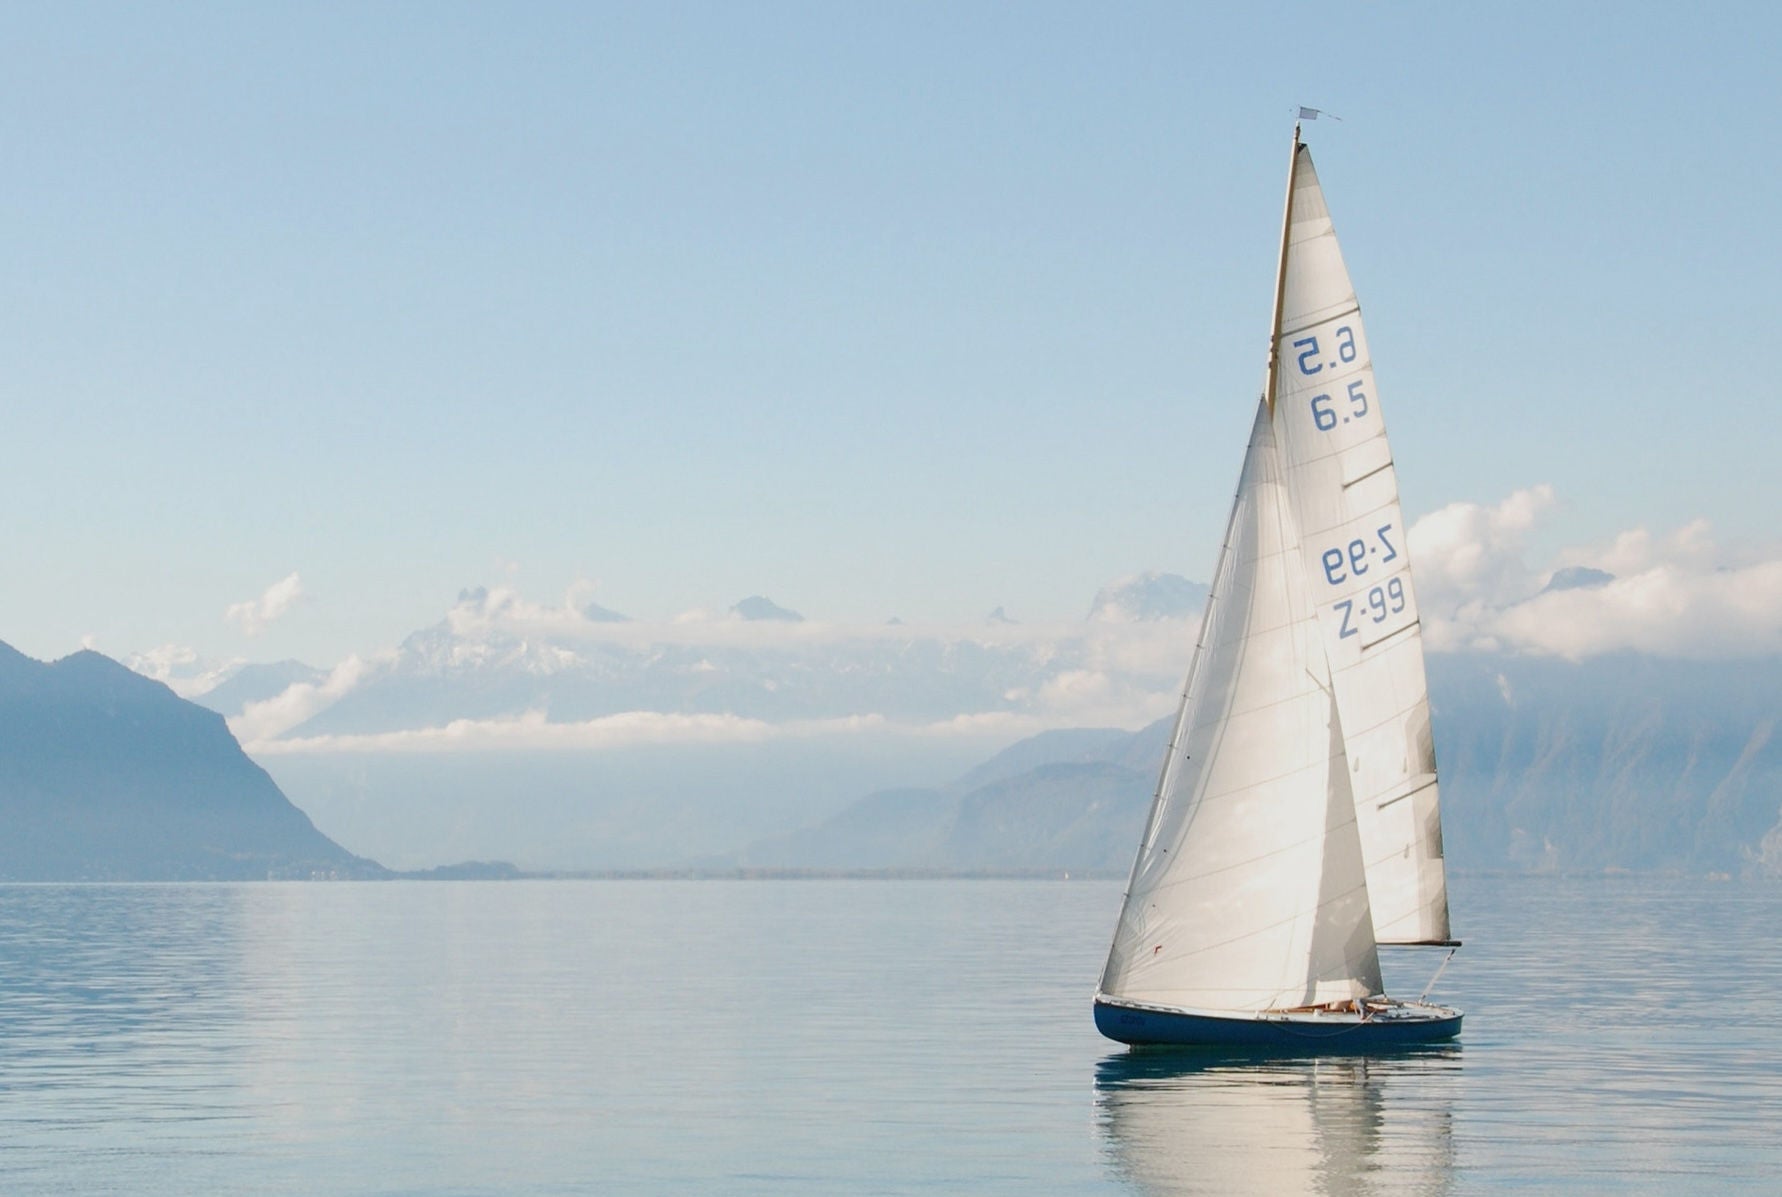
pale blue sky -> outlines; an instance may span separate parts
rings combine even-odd
[[[1773,389],[1779,230],[1774,144],[1782,23],[1770,6],[1506,5],[421,5],[15,6],[0,12],[0,452],[0,639],[51,658],[91,637],[115,656],[173,641],[215,656],[331,660],[384,647],[440,615],[462,586],[507,581],[545,601],[590,577],[604,605],[651,617],[762,593],[819,618],[968,620],[999,604],[1025,620],[1077,618],[1100,583],[1145,568],[1208,575],[1260,378],[1293,106],[1314,104],[1344,117],[1307,128],[1364,308],[1410,516],[1550,482],[1559,498],[1544,535],[1553,547],[1708,518],[1722,544],[1774,551],[1782,488]],[[253,640],[222,614],[296,570],[307,598]]]

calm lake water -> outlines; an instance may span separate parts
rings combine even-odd
[[[1773,1191],[1782,1173],[1782,1019],[1777,1018],[1782,887],[1622,878],[1457,877],[1453,880],[1456,931],[1468,940],[1434,994],[1469,1010],[1460,1046],[1423,1055],[1250,1064],[1129,1054],[1094,1033],[1088,1005],[1120,900],[1118,882],[899,881],[418,883],[0,887],[0,1191],[8,1194],[1119,1193],[1461,1193],[1503,1190]],[[1426,952],[1388,956],[1390,987],[1414,997],[1438,959]]]

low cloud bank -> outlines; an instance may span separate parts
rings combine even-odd
[[[1717,544],[1706,521],[1693,521],[1665,535],[1641,527],[1622,532],[1605,544],[1568,547],[1543,568],[1529,564],[1527,541],[1555,500],[1552,488],[1544,485],[1516,492],[1495,506],[1470,503],[1451,504],[1416,521],[1409,534],[1428,644],[1436,651],[1503,651],[1553,656],[1575,661],[1622,651],[1700,660],[1756,657],[1782,653],[1782,557]]]
[[[1045,729],[1050,724],[1040,716],[1014,713],[971,714],[920,724],[895,722],[876,715],[845,716],[831,719],[772,722],[729,715],[693,715],[638,711],[577,722],[550,722],[543,711],[531,711],[517,716],[483,720],[457,719],[443,726],[363,735],[337,735],[244,741],[247,752],[274,756],[318,754],[608,750],[653,745],[724,745],[877,736],[972,739],[1019,738]]]
[[[1016,737],[1060,727],[1139,727],[1174,709],[1195,639],[1196,617],[1140,618],[1147,603],[1178,604],[1188,583],[1159,574],[1123,579],[1084,621],[1054,624],[856,625],[693,612],[665,620],[631,620],[593,604],[594,583],[577,582],[558,604],[532,602],[510,586],[466,590],[440,621],[385,653],[341,661],[322,680],[301,682],[235,713],[230,726],[251,751],[268,755],[601,750],[660,744],[742,744],[872,735]],[[1557,505],[1554,488],[1543,484],[1514,492],[1496,504],[1454,503],[1418,519],[1410,533],[1420,608],[1430,651],[1518,653],[1577,660],[1623,652],[1699,660],[1782,654],[1782,553],[1729,549],[1700,520],[1667,532],[1633,528],[1600,544],[1573,546],[1536,562],[1531,544]],[[170,644],[132,659],[132,666],[189,694],[201,692],[229,667],[209,668],[188,650]],[[273,619],[302,593],[295,574],[254,605],[253,619]]]

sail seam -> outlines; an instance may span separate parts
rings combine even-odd
[[[1335,320],[1359,313],[1360,307],[1359,302],[1354,302],[1344,310],[1323,317],[1317,320],[1290,330],[1284,328],[1279,335],[1282,339],[1304,332]]]
[[[1349,733],[1350,738],[1359,739],[1402,718],[1410,712],[1416,709],[1416,702],[1389,711],[1383,717],[1371,724],[1359,727]],[[1345,667],[1342,672],[1346,673],[1359,666],[1353,665]]]
[[[1345,456],[1361,446],[1384,438],[1384,432],[1377,432],[1351,443],[1331,448],[1326,451],[1307,455],[1288,467],[1289,471],[1297,473],[1311,466]],[[1373,510],[1378,510],[1396,501],[1396,497],[1378,506]],[[1301,390],[1297,395],[1303,395],[1307,391]],[[1388,465],[1394,464],[1389,460]]]
[[[1173,877],[1153,887],[1149,892],[1153,894],[1164,892],[1172,887],[1212,877],[1225,872],[1291,853],[1323,838],[1324,833],[1321,829],[1319,834],[1286,844],[1278,848],[1247,859],[1233,862],[1195,874]]]
[[[1252,706],[1240,707],[1232,706],[1223,715],[1224,719],[1269,711],[1302,700],[1322,687],[1315,686],[1300,693]],[[1214,723],[1196,723],[1193,727],[1211,727]]]
[[[1168,958],[1176,960],[1188,958],[1260,936],[1283,927],[1292,925],[1305,916],[1302,912],[1250,930],[1226,939],[1171,953]],[[1320,903],[1310,909],[1313,915],[1328,907],[1345,904],[1356,892],[1365,892],[1365,883],[1333,896],[1329,901]]]

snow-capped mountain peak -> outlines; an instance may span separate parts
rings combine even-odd
[[[1097,592],[1087,618],[1095,622],[1131,623],[1170,619],[1184,619],[1198,616],[1204,607],[1209,587],[1172,573],[1148,571],[1113,582]]]

